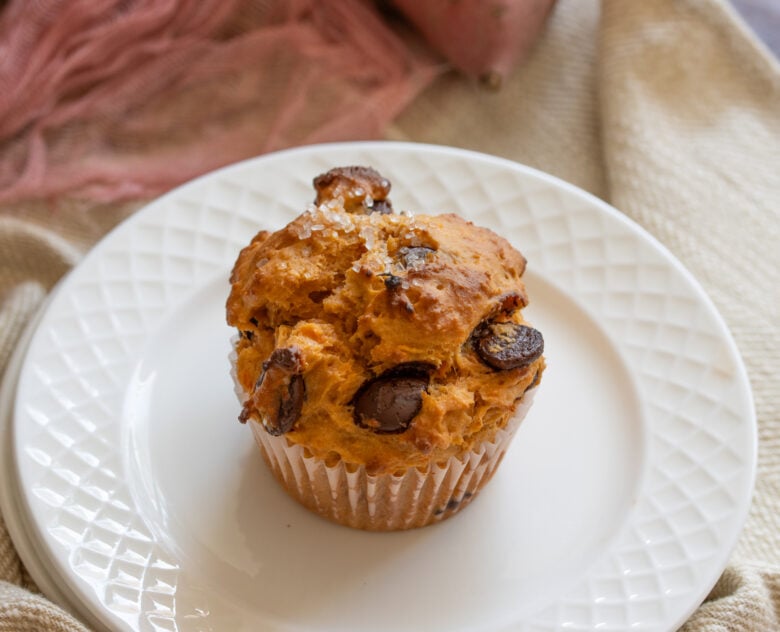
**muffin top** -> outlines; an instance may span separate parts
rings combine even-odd
[[[337,168],[315,178],[316,203],[276,233],[261,231],[241,252],[232,271],[226,320],[240,332],[236,342],[236,378],[245,396],[240,421],[252,420],[331,464],[339,460],[366,468],[369,473],[400,471],[412,466],[422,468],[478,447],[504,426],[526,391],[538,383],[544,368],[542,336],[521,317],[528,300],[521,278],[527,262],[503,237],[452,214],[429,216],[394,212],[388,197],[390,183],[371,168],[360,167]]]

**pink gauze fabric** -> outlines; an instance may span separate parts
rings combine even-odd
[[[12,0],[0,10],[0,202],[69,195],[103,201],[151,197],[208,170],[257,154],[304,143],[374,138],[442,69],[423,53],[411,51],[364,0]]]

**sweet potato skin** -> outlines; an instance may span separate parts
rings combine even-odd
[[[420,30],[431,46],[444,56],[454,67],[472,78],[477,78],[490,87],[498,88],[512,70],[528,53],[543,29],[556,0],[392,0],[397,8]]]

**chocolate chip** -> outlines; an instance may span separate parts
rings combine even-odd
[[[258,418],[268,433],[277,436],[290,431],[300,416],[305,398],[305,384],[302,374],[303,369],[300,351],[295,347],[289,348],[277,348],[263,364],[263,371],[256,383],[254,390],[245,403],[239,419],[243,423],[252,418]]]
[[[447,503],[444,507],[440,507],[432,513],[436,516],[440,516],[446,511],[453,511],[460,506],[460,501],[453,498],[450,498]]]
[[[253,339],[253,332],[249,330],[240,330],[240,336],[250,341]]]
[[[333,293],[331,290],[316,290],[308,293],[308,298],[317,304],[320,304]]]
[[[383,273],[378,276],[384,277],[384,284],[390,295],[391,304],[395,306],[399,306],[404,309],[407,313],[412,314],[415,312],[414,306],[404,291],[404,282],[403,278],[397,276],[389,273]]]
[[[301,362],[300,351],[295,347],[279,348],[274,349],[270,356],[263,364],[263,368],[265,372],[273,368],[278,368],[289,371],[298,371],[301,367]]]
[[[429,380],[428,373],[433,367],[422,363],[409,363],[395,368],[365,383],[358,391],[353,399],[354,413],[354,420],[357,425],[380,434],[392,434],[405,432],[422,407],[422,394],[427,388]]]
[[[367,214],[379,213],[381,215],[392,214],[394,211],[390,200],[374,200],[372,205],[367,207],[366,210]]]
[[[508,370],[524,367],[531,364],[541,356],[544,350],[544,341],[542,335],[539,331],[527,326],[510,322],[502,323],[490,322],[481,326],[478,332],[475,332],[475,348],[481,360],[490,367],[499,370]]]
[[[265,429],[271,434],[283,434],[290,431],[300,416],[302,409],[305,396],[305,383],[301,374],[296,374],[291,377],[287,390],[287,396],[281,398],[278,410],[277,423],[264,423]]]
[[[440,515],[448,511],[453,511],[459,507],[462,501],[467,499],[474,495],[470,492],[466,492],[461,499],[451,498],[444,507],[441,507],[434,511],[434,515]]]
[[[389,275],[385,275],[384,282],[386,289],[391,291],[396,290],[401,287],[403,282],[402,278],[391,274],[387,274]]]
[[[405,431],[409,426],[414,417],[418,414],[422,405],[422,393],[427,386],[427,380],[414,377],[388,377],[375,379],[364,387],[354,401],[355,413],[355,422],[360,426],[381,434],[399,433]]]
[[[377,212],[383,214],[392,213],[392,207],[387,197],[391,187],[390,182],[371,167],[356,166],[334,168],[314,178],[313,183],[316,193],[315,204],[319,205],[334,200],[340,199],[346,211],[370,214]]]
[[[417,269],[423,266],[426,262],[429,255],[435,252],[435,250],[427,247],[420,246],[418,247],[401,247],[398,252],[400,262],[404,268],[411,269]]]
[[[436,366],[428,362],[420,361],[413,361],[411,362],[401,363],[384,372],[381,376],[413,376],[428,379],[429,375],[436,369]]]

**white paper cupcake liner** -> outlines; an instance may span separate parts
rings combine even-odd
[[[433,465],[423,471],[414,467],[402,474],[368,474],[363,465],[356,466],[342,462],[327,466],[324,460],[307,454],[303,446],[291,443],[285,436],[271,436],[256,420],[250,423],[256,441],[265,460],[277,479],[295,499],[316,513],[337,523],[355,528],[379,531],[401,530],[425,526],[448,518],[467,506],[491,478],[499,465],[517,429],[531,406],[536,388],[526,393],[506,427],[498,432],[494,439],[463,455],[449,458],[446,462]]]

